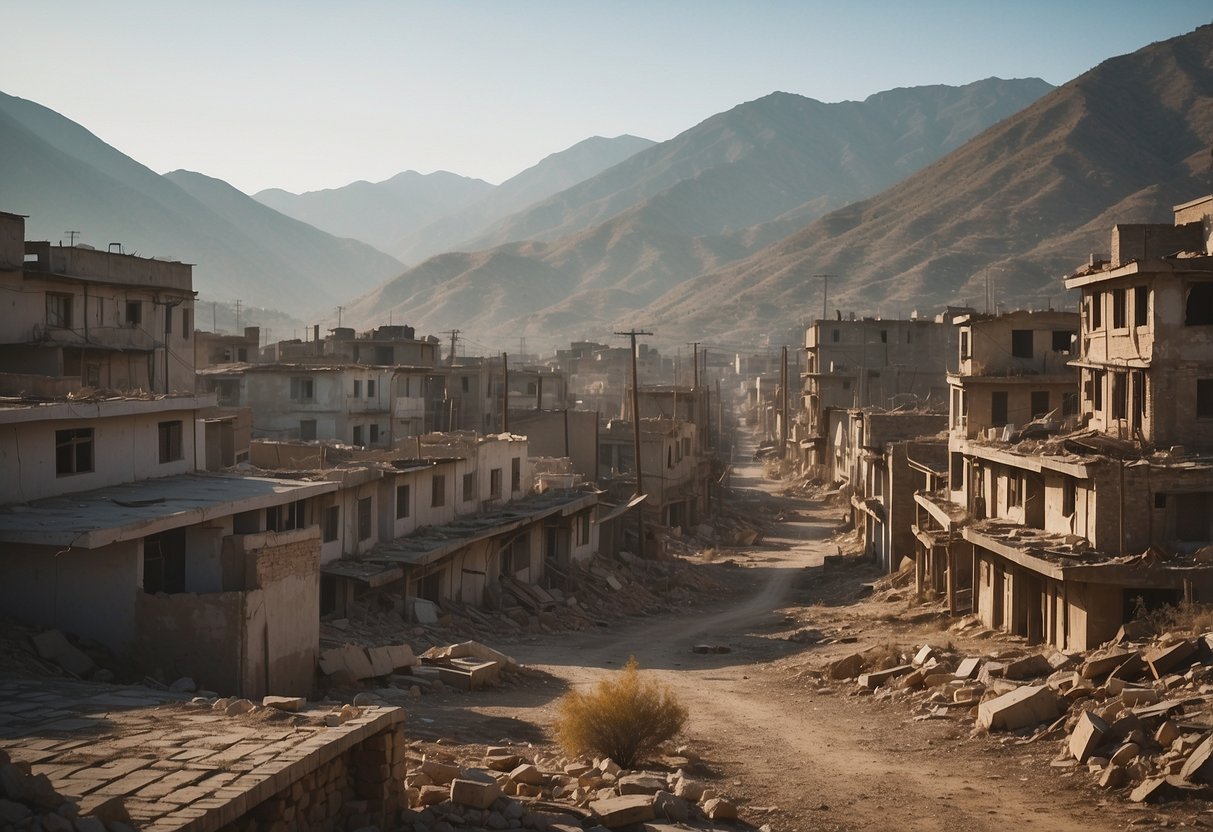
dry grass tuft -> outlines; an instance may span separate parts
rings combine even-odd
[[[664,743],[675,738],[686,724],[689,713],[669,687],[654,680],[641,677],[638,664],[633,656],[626,666],[611,678],[601,681],[588,693],[573,691],[560,700],[556,730],[558,742],[572,755],[591,753],[608,757],[624,768],[631,768],[651,755]]]

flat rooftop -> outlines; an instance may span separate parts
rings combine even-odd
[[[493,511],[461,518],[445,525],[425,527],[414,534],[380,544],[358,559],[364,561],[418,565],[431,563],[473,542],[511,531],[539,519],[558,514],[565,516],[597,504],[598,496],[597,492],[553,490],[520,499]]]
[[[0,542],[92,549],[238,513],[278,505],[337,490],[337,483],[198,473],[145,480],[23,503],[0,506]]]
[[[137,686],[122,687],[61,680],[0,677],[0,746],[14,761],[29,763],[34,774],[45,774],[60,794],[78,800],[83,814],[106,800],[121,796],[136,829],[217,831],[275,794],[371,736],[405,720],[405,711],[392,707],[363,707],[359,716],[335,727],[323,726],[324,706],[314,706],[295,715],[269,711],[229,717],[208,707],[190,704],[189,697]]]

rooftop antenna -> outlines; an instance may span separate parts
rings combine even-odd
[[[448,359],[448,365],[454,367],[456,355],[456,348],[458,337],[462,330],[457,329],[453,329],[442,333],[449,335],[451,339],[450,353]]]
[[[69,247],[74,247],[76,238],[82,233],[78,230],[68,230],[63,232],[69,236]]]
[[[836,277],[839,275],[822,273],[812,275],[813,278],[823,278],[822,319],[828,319],[828,283],[830,277]]]

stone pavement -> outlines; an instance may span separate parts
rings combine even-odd
[[[329,708],[317,706],[294,715],[269,709],[230,717],[205,705],[193,705],[186,696],[140,687],[121,687],[52,679],[34,679],[0,675],[0,745],[14,761],[30,763],[33,774],[47,774],[59,793],[78,799],[82,815],[114,797],[121,797],[134,825],[148,830],[217,830],[369,737],[404,721],[405,711],[390,707],[364,707],[358,716],[336,727],[325,727],[323,717]]]

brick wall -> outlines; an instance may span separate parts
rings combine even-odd
[[[403,788],[405,771],[406,740],[402,724],[376,734],[349,750],[321,764],[236,820],[221,828],[221,832],[273,832],[291,830],[302,832],[329,832],[333,830],[359,829],[370,826],[388,827],[397,822],[400,811],[406,807]]]

